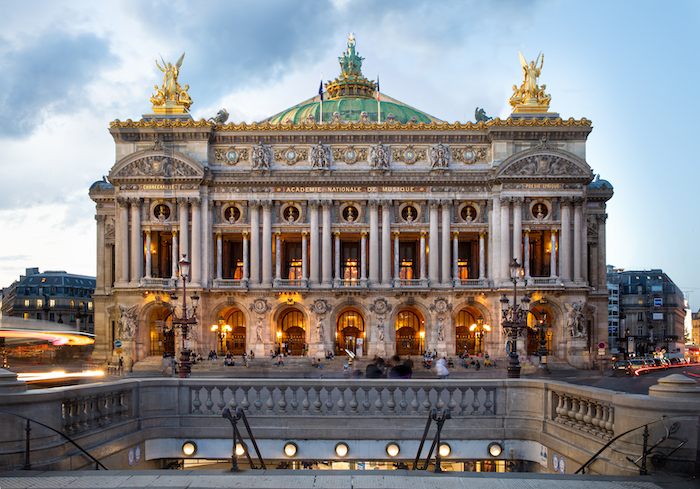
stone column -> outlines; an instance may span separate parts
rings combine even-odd
[[[241,281],[242,284],[246,286],[249,281],[249,273],[250,268],[249,263],[249,232],[242,232],[242,238],[243,270],[243,275]]]
[[[482,279],[486,278],[486,272],[485,239],[485,233],[480,231],[479,236],[479,279]]]
[[[550,269],[550,278],[557,278],[557,252],[556,248],[557,240],[556,233],[557,235],[557,230],[552,228],[551,233],[551,238]]]
[[[341,272],[341,247],[340,232],[335,231],[334,236],[334,254],[335,262],[334,266],[335,270],[334,286],[339,288],[342,279]]]
[[[391,286],[392,281],[391,272],[391,207],[392,203],[389,199],[382,201],[382,242],[381,246],[382,262],[382,274],[381,281],[382,285]]]
[[[198,200],[194,200],[192,204],[192,216],[191,253],[191,273],[190,271],[191,278],[190,280],[193,285],[200,286],[201,284],[202,270],[202,243],[201,220],[201,202]]]
[[[523,198],[513,198],[513,257],[523,266],[522,251],[522,210]]]
[[[320,282],[320,254],[319,231],[319,226],[318,203],[314,201],[310,201],[310,249],[309,272],[310,285],[318,285]]]
[[[581,230],[582,226],[582,210],[581,201],[577,200],[575,203],[574,214],[574,246],[573,251],[574,279],[577,283],[581,283],[583,281],[581,261],[582,261],[582,234]]]
[[[272,204],[269,200],[262,204],[263,213],[262,246],[262,284],[269,287],[272,283],[272,242],[271,217]]]
[[[146,230],[145,233],[146,238],[145,251],[146,264],[145,265],[145,278],[151,278],[152,258],[151,248],[152,244],[151,230]]]
[[[434,200],[429,202],[429,248],[428,252],[429,268],[429,277],[430,285],[435,287],[439,282],[439,245],[438,222],[438,210],[439,202]]]
[[[201,262],[201,273],[200,282],[203,287],[208,287],[210,281],[213,277],[213,268],[215,265],[215,250],[213,240],[212,213],[213,206],[209,198],[208,191],[206,188],[201,197],[201,206],[202,210],[201,221],[201,234],[202,248],[200,260]]]
[[[106,215],[96,215],[95,218],[97,223],[96,228],[96,272],[96,287],[95,292],[98,294],[103,294],[107,286],[107,275],[108,265],[106,259],[105,231],[106,223]]]
[[[178,230],[173,229],[172,234],[172,257],[171,278],[173,281],[177,280],[178,274],[179,249],[178,238]]]
[[[361,252],[360,261],[360,283],[362,287],[366,287],[367,285],[367,231],[363,231],[361,234],[361,247],[360,254]]]
[[[530,230],[526,229],[524,232],[524,256],[523,260],[524,272],[524,276],[526,280],[530,278],[530,239],[529,241]]]
[[[281,262],[282,254],[282,246],[281,233],[276,231],[275,236],[275,270],[274,285],[279,286],[281,280],[282,270]]]
[[[259,285],[261,282],[261,277],[260,273],[261,263],[260,228],[260,206],[258,202],[250,201],[250,214],[251,218],[250,231],[250,281],[252,285]]]
[[[441,256],[442,263],[442,284],[448,286],[451,284],[451,275],[450,271],[452,263],[450,257],[450,239],[451,217],[451,201],[442,201],[442,258]]]
[[[331,201],[324,201],[322,205],[323,211],[322,248],[321,252],[322,260],[322,285],[329,287],[332,285],[332,251],[331,228]]]
[[[176,261],[178,262],[183,255],[187,255],[188,259],[192,260],[189,255],[189,204],[187,198],[178,198],[180,225],[180,240],[179,238],[180,246],[179,255]]]
[[[589,267],[588,262],[589,258],[588,241],[588,217],[585,199],[582,203],[581,244],[581,258],[582,280],[584,283],[590,280],[588,275],[589,271]]]
[[[400,245],[399,238],[399,232],[393,232],[394,244],[394,258],[393,263],[394,261],[394,284],[398,284],[400,276],[400,268],[399,245]]]
[[[369,206],[370,210],[369,219],[370,223],[369,246],[369,285],[377,285],[379,281],[379,237],[378,214],[378,203],[375,201],[370,201]]]
[[[302,286],[306,287],[308,280],[308,255],[307,248],[308,232],[301,232],[302,240]]]
[[[222,270],[223,266],[222,262],[223,256],[223,240],[222,233],[216,233],[216,244],[217,248],[216,259],[216,279],[221,281],[222,277]]]
[[[426,232],[421,230],[420,235],[420,252],[419,250],[420,258],[420,279],[423,285],[427,285],[426,264]]]
[[[131,250],[131,266],[130,281],[132,285],[137,285],[142,277],[143,267],[143,262],[144,250],[141,233],[141,199],[133,199],[131,202],[131,242],[130,246]]]
[[[510,204],[508,198],[501,198],[500,238],[500,278],[503,279],[510,277],[510,270],[509,266],[512,260],[510,249],[510,223],[509,210]]]
[[[501,230],[500,226],[501,216],[501,199],[496,196],[493,200],[493,206],[491,223],[489,221],[489,239],[491,247],[489,251],[489,275],[493,278],[494,284],[497,284],[501,277]],[[509,278],[509,274],[503,278]]]
[[[565,282],[571,282],[571,265],[570,261],[571,253],[571,202],[569,198],[561,200],[561,233],[559,255],[559,267],[561,279]]]
[[[596,216],[598,228],[598,261],[596,264],[596,274],[598,278],[598,284],[602,287],[605,282],[607,261],[606,260],[606,224],[607,214],[598,214]]]
[[[459,277],[459,239],[458,241],[459,232],[456,231],[452,233],[453,253],[452,261],[453,277],[453,285],[461,285],[461,281]]]

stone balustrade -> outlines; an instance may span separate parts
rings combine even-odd
[[[556,404],[554,421],[597,436],[607,440],[614,436],[614,407],[608,403],[602,402],[598,400],[570,394],[554,391],[553,395],[556,400]]]
[[[131,395],[131,389],[121,389],[95,393],[91,395],[75,397],[63,399],[61,408],[62,416],[62,431],[68,434],[74,434],[95,429],[99,429],[115,421],[130,418],[132,415],[128,401]]]

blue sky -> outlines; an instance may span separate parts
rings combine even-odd
[[[616,188],[608,209],[608,264],[627,269],[663,269],[690,297],[692,310],[700,310],[700,276],[692,255],[699,237],[697,187],[700,173],[694,152],[700,100],[697,96],[700,3],[693,1],[654,2],[568,1],[320,1],[110,1],[0,1],[3,18],[0,49],[0,286],[7,286],[29,267],[95,274],[95,207],[87,195],[90,184],[108,173],[116,158],[108,126],[113,119],[139,119],[152,108],[148,99],[163,76],[154,63],[161,56],[172,63],[185,51],[179,81],[190,86],[193,118],[209,118],[225,107],[234,122],[261,120],[316,94],[320,73],[328,80],[338,75],[337,57],[343,53],[348,33],[355,33],[365,75],[373,80],[380,73],[382,92],[449,122],[473,120],[475,107],[483,107],[489,116],[505,118],[510,114],[509,98],[512,85],[522,81],[518,50],[529,60],[544,52],[544,66],[540,80],[552,96],[551,109],[565,118],[588,118],[594,123],[587,147],[587,162]]]

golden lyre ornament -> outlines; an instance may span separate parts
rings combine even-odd
[[[192,104],[192,100],[187,92],[189,85],[185,85],[183,89],[178,82],[179,70],[185,55],[184,53],[175,64],[166,63],[161,56],[162,66],[156,61],[156,65],[164,74],[163,84],[160,88],[155,84],[156,94],[149,99],[153,104],[154,113],[159,114],[185,114]]]
[[[545,93],[546,85],[538,86],[538,79],[540,75],[544,58],[542,54],[538,55],[537,59],[528,63],[519,51],[520,60],[523,70],[524,80],[519,89],[515,84],[513,87],[514,92],[509,101],[514,108],[513,113],[544,113],[548,112],[551,96]]]

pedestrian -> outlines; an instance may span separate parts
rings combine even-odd
[[[119,370],[118,368],[119,375],[123,375],[123,367],[124,361],[123,356],[120,356],[119,361]]]
[[[281,351],[278,357],[277,366],[284,366],[284,360],[283,362],[284,355]]]
[[[450,372],[447,368],[447,362],[445,358],[444,357],[440,359],[439,359],[436,364],[436,375],[441,379],[446,379],[449,375]]]

